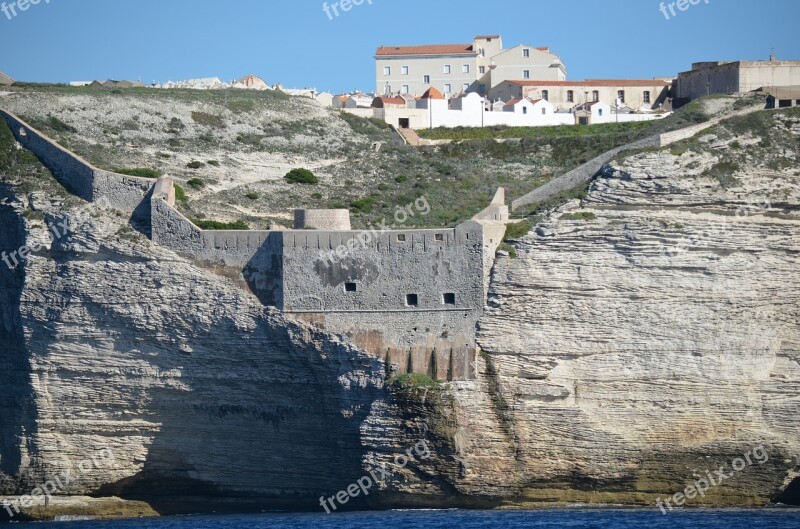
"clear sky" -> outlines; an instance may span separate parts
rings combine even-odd
[[[702,0],[668,18],[659,10],[660,0],[459,0],[368,0],[337,17],[325,15],[322,0],[42,0],[21,12],[18,4],[27,0],[0,0],[16,6],[16,17],[0,13],[0,70],[20,81],[52,82],[111,78],[161,82],[215,76],[227,81],[253,72],[271,84],[279,82],[290,88],[314,87],[328,91],[374,90],[374,53],[377,46],[469,42],[478,34],[502,34],[505,45],[548,46],[565,61],[570,79],[599,78],[647,78],[672,75],[690,69],[691,63],[706,60],[767,59],[773,47],[779,59],[800,60],[800,0]]]

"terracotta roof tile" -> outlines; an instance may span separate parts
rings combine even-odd
[[[443,45],[430,45],[408,46],[382,46],[377,49],[376,56],[382,56],[407,55],[432,55],[475,54],[472,44],[445,44]]]
[[[444,99],[444,98],[443,94],[434,87],[431,87],[423,94],[422,99]]]

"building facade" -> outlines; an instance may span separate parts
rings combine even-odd
[[[589,102],[603,102],[615,107],[619,104],[633,110],[646,109],[650,110],[663,107],[670,97],[671,81],[664,79],[651,79],[649,80],[597,80],[575,81],[517,80],[504,81],[496,86],[490,94],[491,99],[504,101],[527,98],[547,100],[559,110],[572,109],[577,105]]]
[[[380,46],[376,53],[376,92],[383,95],[398,94],[408,94],[420,96],[431,87],[437,88],[448,98],[460,93],[474,92],[484,95],[489,94],[494,86],[507,79],[531,78],[550,80],[562,80],[566,78],[566,68],[560,58],[548,49],[528,46],[519,46],[506,50],[499,35],[476,36],[470,44],[407,46]]]
[[[705,62],[693,63],[691,71],[680,73],[675,83],[675,99],[687,102],[705,96],[713,94],[722,94],[745,93],[768,87],[786,87],[800,85],[800,61],[778,61],[773,55],[769,61],[731,61]]]

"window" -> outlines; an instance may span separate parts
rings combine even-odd
[[[530,70],[523,70],[523,79],[530,79]]]
[[[643,102],[646,103],[651,103],[651,95],[650,91],[644,91],[643,98]]]
[[[481,48],[479,48],[479,56],[481,57],[485,57],[485,49]]]
[[[387,75],[391,75],[391,67],[387,66],[386,65],[383,69],[384,75],[389,76]]]
[[[450,74],[451,72],[451,65],[444,65],[443,69],[443,73],[446,74]]]
[[[402,92],[403,94],[407,94],[410,93],[409,85],[403,85],[402,88]]]
[[[462,73],[470,73],[470,65],[466,64],[462,66]]]
[[[419,305],[418,296],[417,294],[407,294],[406,296],[406,300],[405,305],[411,307],[415,307]]]
[[[401,242],[405,242],[406,240],[406,235],[404,234],[398,234],[397,237],[397,241]]]
[[[599,100],[599,91],[596,90],[592,92],[592,99],[594,102],[598,102]]]
[[[542,99],[546,100],[544,101],[549,101],[549,91],[547,90],[542,90]]]
[[[462,86],[463,91],[468,91],[470,87],[470,84],[468,83],[464,83]]]
[[[623,90],[619,90],[617,94],[617,98],[619,99],[620,103],[625,103],[625,91]]]
[[[486,67],[484,66],[480,66],[479,69],[479,73],[481,74],[485,74],[486,72]]]
[[[442,234],[435,234],[435,240],[438,241],[444,241],[444,235]]]
[[[444,90],[446,94],[448,94],[452,93],[452,85],[450,84],[445,84],[444,86],[445,90]]]
[[[568,90],[567,93],[567,102],[572,103],[574,103],[574,91],[572,90]]]
[[[486,92],[486,85],[484,84],[480,84],[479,87],[479,93],[481,94],[485,94]]]
[[[603,110],[604,109],[600,108],[598,110],[598,116],[603,116]]]
[[[401,69],[401,74],[404,75],[408,75],[409,73],[409,67],[407,66],[402,66]]]
[[[431,79],[430,75],[425,75],[423,78],[423,82],[426,84],[430,84],[431,80]]]
[[[456,297],[454,293],[444,293],[442,297],[443,301],[443,304],[448,305],[455,305],[456,303]]]
[[[530,49],[523,49],[523,57],[525,58],[529,58],[530,56]]]
[[[546,108],[543,108],[541,109],[542,115],[546,115]]]
[[[528,114],[528,108],[524,106],[523,107],[523,114]]]
[[[356,283],[350,282],[346,282],[345,285],[345,292],[357,292],[357,287]]]

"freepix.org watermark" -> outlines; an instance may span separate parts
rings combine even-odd
[[[738,473],[755,464],[764,465],[769,459],[766,449],[762,446],[758,446],[747,452],[741,457],[734,459],[731,463],[732,472],[726,472],[728,468],[724,465],[713,471],[706,471],[706,475],[696,475],[696,481],[683,490],[664,500],[657,498],[656,505],[664,515],[673,509],[672,503],[679,507],[685,505],[687,500],[691,500],[699,496],[704,497],[711,487],[715,487],[732,478]]]
[[[382,464],[377,471],[371,471],[369,475],[363,476],[343,490],[327,498],[324,496],[320,497],[320,504],[326,513],[330,514],[338,508],[337,503],[344,506],[350,499],[355,498],[362,494],[368,496],[372,487],[384,481],[390,473],[387,469],[385,464]],[[404,469],[415,456],[420,461],[427,460],[432,455],[426,441],[422,440],[417,443],[413,448],[409,448],[404,454],[398,454],[395,458],[394,462],[398,469]]]
[[[6,16],[8,20],[11,20],[18,15],[18,11],[23,12],[28,10],[33,5],[39,4],[42,0],[15,0],[6,4],[4,0],[0,5],[0,9]],[[43,0],[45,4],[50,4],[50,0]]]
[[[367,229],[360,232],[345,243],[332,250],[319,252],[320,260],[327,263],[334,264],[339,261],[344,259],[357,250],[365,248],[390,230],[396,229],[397,225],[401,225],[417,215],[422,216],[428,215],[431,211],[431,207],[427,200],[424,196],[405,206],[397,206],[394,216],[396,224],[388,225],[385,218],[376,226],[372,224]]]
[[[660,2],[659,9],[668,21],[677,16],[676,7],[678,11],[683,12],[687,11],[689,7],[697,5],[701,3],[710,4],[710,0],[678,0],[670,3]]]
[[[69,485],[79,480],[81,476],[93,471],[107,468],[113,464],[116,458],[110,449],[104,448],[90,458],[80,462],[77,466],[78,471],[74,472],[69,467],[53,479],[37,487],[29,494],[12,501],[4,500],[1,505],[12,519],[19,514],[21,508],[31,508],[35,502],[39,502],[44,498],[44,505],[48,506],[53,496],[64,493]]]
[[[338,0],[329,4],[328,2],[324,2],[322,8],[325,13],[331,21],[340,16],[340,11],[345,13],[350,11],[355,6],[362,6],[365,2],[369,5],[373,5],[373,0]]]

